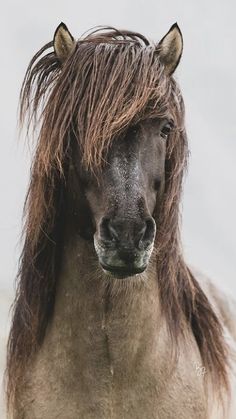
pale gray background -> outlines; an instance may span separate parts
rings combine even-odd
[[[26,67],[35,52],[43,45],[52,39],[54,31],[60,21],[64,21],[76,38],[90,27],[103,24],[136,30],[156,40],[160,39],[176,20],[183,33],[185,45],[183,57],[176,76],[181,86],[186,105],[186,121],[191,150],[190,167],[185,186],[183,205],[183,243],[187,260],[201,269],[231,294],[236,296],[235,267],[235,255],[236,178],[235,171],[236,149],[236,124],[235,119],[236,85],[235,57],[236,31],[235,23],[236,11],[235,1],[200,0],[196,1],[158,0],[141,0],[57,1],[15,1],[3,2],[1,9],[1,142],[1,165],[0,188],[1,192],[0,245],[1,264],[0,278],[0,370],[3,370],[5,344],[9,321],[8,312],[13,293],[13,283],[16,271],[20,248],[19,244],[22,208],[29,176],[30,155],[23,141],[17,141],[16,115],[19,91]],[[5,415],[0,413],[1,419]]]

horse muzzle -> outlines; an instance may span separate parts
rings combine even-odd
[[[155,223],[152,217],[148,217],[143,220],[137,220],[125,218],[121,218],[109,219],[108,217],[104,217],[100,222],[98,234],[95,234],[94,241],[95,248],[98,256],[99,262],[105,272],[109,273],[116,278],[124,278],[139,274],[145,271],[147,267],[153,248],[156,228]]]

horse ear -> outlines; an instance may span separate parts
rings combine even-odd
[[[62,21],[59,26],[57,28],[54,35],[53,44],[55,53],[58,58],[62,63],[66,60],[73,50],[75,46],[75,41],[73,37],[66,26]]]
[[[161,60],[165,66],[167,72],[169,76],[174,72],[179,63],[182,54],[183,48],[183,39],[182,34],[179,27],[176,22],[170,29],[166,35],[161,40],[158,45],[159,56]]]

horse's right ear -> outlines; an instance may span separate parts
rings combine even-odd
[[[63,63],[68,57],[72,52],[74,49],[76,42],[66,26],[62,21],[59,26],[57,28],[54,35],[53,44],[55,53],[59,60]]]

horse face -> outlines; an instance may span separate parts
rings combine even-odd
[[[167,119],[163,120],[150,120],[142,122],[128,130],[127,134],[122,138],[113,141],[106,159],[107,163],[97,178],[90,173],[86,172],[81,173],[84,192],[95,226],[94,243],[100,264],[105,272],[110,272],[113,276],[122,278],[143,272],[146,268],[152,252],[155,237],[156,229],[153,213],[158,210],[164,190],[166,142],[172,124]]]

